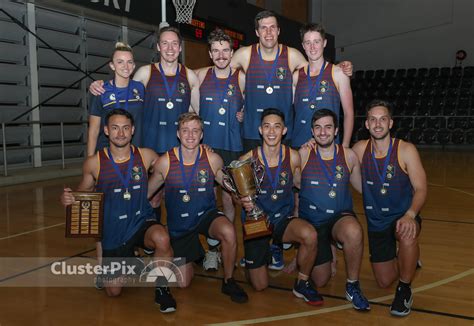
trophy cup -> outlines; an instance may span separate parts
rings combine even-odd
[[[262,167],[255,164],[255,160],[249,158],[249,159],[242,161],[235,160],[230,163],[230,165],[223,168],[223,185],[226,190],[234,193],[240,197],[244,197],[248,196],[254,204],[254,208],[249,212],[247,212],[246,219],[243,225],[243,236],[245,240],[256,238],[272,234],[271,226],[267,216],[255,203],[255,199],[260,191],[260,185],[264,176],[264,170]]]

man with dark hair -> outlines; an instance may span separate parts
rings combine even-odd
[[[129,112],[122,109],[114,109],[107,114],[104,132],[109,137],[109,146],[88,157],[83,165],[83,177],[77,189],[79,191],[95,191],[104,193],[104,227],[102,243],[104,261],[111,265],[115,261],[121,261],[125,257],[134,257],[134,250],[136,246],[146,247],[154,249],[154,257],[162,259],[171,259],[173,254],[166,229],[158,223],[147,198],[148,180],[148,170],[157,158],[157,154],[152,150],[131,145],[132,136],[134,132],[133,117]],[[176,311],[176,303],[167,287],[157,282],[155,301],[160,307],[160,311],[164,313]],[[121,294],[123,285],[121,275],[111,273],[105,282],[105,289],[108,296],[117,296]],[[61,200],[64,206],[72,205],[75,200],[70,188],[65,188]]]
[[[281,111],[273,108],[263,110],[259,131],[263,139],[262,146],[258,146],[241,157],[241,160],[252,158],[265,172],[261,186],[261,191],[255,203],[267,214],[273,230],[272,236],[244,240],[245,258],[245,267],[247,268],[251,284],[258,292],[268,287],[268,278],[267,265],[271,260],[271,255],[269,242],[272,238],[275,243],[295,243],[300,245],[297,256],[297,262],[299,269],[299,273],[293,289],[294,295],[305,300],[308,304],[320,306],[323,302],[323,298],[312,285],[309,279],[316,253],[317,232],[308,222],[300,218],[293,217],[294,204],[293,187],[293,179],[299,178],[301,162],[298,153],[287,146],[281,144],[282,137],[287,132],[284,115]],[[254,206],[248,198],[240,199],[246,210],[251,210]]]
[[[335,241],[342,245],[346,264],[347,279],[346,284],[346,298],[351,301],[354,308],[362,311],[370,309],[369,303],[362,293],[359,283],[359,275],[363,252],[363,233],[362,228],[353,210],[352,197],[350,191],[349,182],[361,193],[361,182],[360,167],[357,156],[351,149],[335,144],[335,139],[338,132],[336,115],[333,111],[326,109],[320,109],[314,113],[311,120],[312,134],[316,142],[316,147],[313,149],[304,145],[299,151],[302,163],[301,179],[295,179],[295,185],[300,188],[299,195],[299,215],[313,225],[318,234],[318,247],[315,265],[312,271],[312,279],[318,287],[323,287],[329,282],[331,275],[331,262],[332,258],[331,242]]]
[[[314,112],[322,108],[329,109],[334,112],[339,120],[341,103],[344,114],[344,137],[341,142],[338,134],[336,143],[342,143],[345,148],[349,147],[354,123],[354,114],[352,94],[349,78],[343,72],[341,68],[326,61],[323,55],[327,43],[325,30],[322,25],[312,23],[303,26],[300,31],[301,35],[302,44],[309,62],[293,74],[294,100],[295,113],[294,128],[292,143],[293,147],[299,147],[308,141],[311,137],[311,127],[308,125]]]
[[[367,105],[367,118],[365,124],[370,134],[369,140],[361,140],[352,147],[361,162],[362,177],[363,203],[367,219],[370,259],[375,278],[380,287],[385,288],[389,286],[398,278],[399,282],[390,310],[393,315],[400,316],[405,316],[410,313],[413,300],[411,285],[415,272],[419,255],[418,239],[421,228],[421,222],[420,211],[425,202],[427,194],[427,186],[426,175],[420,157],[416,148],[413,144],[391,137],[390,130],[393,125],[391,103],[379,100],[374,100]]]
[[[175,257],[175,263],[180,265],[179,267],[185,277],[180,287],[188,287],[194,275],[193,263],[203,258],[204,252],[199,239],[199,233],[221,242],[224,276],[222,283],[221,292],[231,297],[232,302],[243,303],[248,301],[248,297],[245,292],[232,277],[235,265],[237,247],[235,230],[233,225],[223,213],[217,210],[214,189],[214,181],[221,183],[223,162],[218,154],[209,151],[199,143],[203,136],[203,121],[196,113],[185,113],[179,116],[177,135],[180,145],[170,150],[159,158],[153,167],[153,174],[150,178],[149,194],[150,194],[164,184],[165,190],[168,228]],[[186,260],[181,263],[182,258]]]
[[[224,165],[228,165],[239,157],[242,150],[241,127],[243,104],[243,93],[245,85],[245,75],[242,71],[229,67],[233,53],[232,40],[222,29],[217,29],[210,33],[208,40],[209,48],[209,55],[215,66],[199,69],[197,73],[200,84],[200,115],[203,119],[204,127],[203,144],[209,145],[224,161]],[[208,239],[209,249],[203,262],[204,270],[217,270],[220,257],[218,251],[218,242],[213,239]],[[235,214],[235,210],[231,195],[227,191],[222,191],[223,210],[228,219],[233,223]]]

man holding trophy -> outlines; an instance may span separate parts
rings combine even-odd
[[[271,259],[270,246],[271,238],[276,243],[294,243],[299,245],[297,260],[299,273],[293,289],[294,295],[305,300],[310,305],[320,305],[324,302],[322,297],[308,280],[315,260],[317,244],[317,234],[315,230],[308,222],[292,216],[294,208],[293,179],[300,174],[300,161],[299,154],[294,150],[281,144],[282,140],[287,130],[283,113],[276,109],[270,108],[263,111],[259,131],[263,139],[262,145],[250,151],[241,157],[241,161],[249,160],[253,161],[257,182],[261,181],[258,197],[252,196],[242,197],[243,193],[238,194],[244,207],[248,213],[246,221],[243,221],[244,233],[245,263],[248,270],[251,284],[258,291],[264,290],[268,285],[268,278],[267,265]],[[262,209],[267,215],[269,232],[262,231],[261,223],[255,222],[255,211]],[[264,171],[263,177],[257,177],[260,170]],[[234,183],[239,183],[234,176]]]

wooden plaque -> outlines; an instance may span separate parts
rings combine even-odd
[[[103,199],[104,195],[103,193],[89,192],[72,192],[76,202],[66,207],[66,237],[77,238],[102,238],[103,222]]]
[[[256,220],[246,220],[244,224],[243,225],[243,236],[244,240],[247,240],[270,235],[272,234],[271,224],[270,226],[268,219],[265,216]]]

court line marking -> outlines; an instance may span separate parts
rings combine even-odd
[[[455,191],[472,196],[474,197],[474,193],[467,191],[459,189],[460,188],[449,187],[445,185],[438,184],[432,183],[426,183],[430,186],[440,187]]]
[[[19,233],[11,235],[5,237],[1,237],[0,240],[4,240],[14,238],[20,236],[25,235],[36,232],[52,228],[63,225],[66,223],[62,222],[64,223],[60,223],[44,227],[32,230]]]
[[[347,309],[352,308],[352,303],[342,305],[310,311],[296,313],[283,315],[244,320],[222,323],[209,324],[214,326],[219,325],[242,325],[251,324],[262,323],[292,319],[318,315],[331,312],[339,311]],[[412,290],[413,293],[417,293],[437,287],[457,280],[465,277],[469,275],[474,274],[474,268],[472,268],[463,272],[441,280],[418,287]],[[379,297],[368,301],[379,303],[378,302],[385,301],[394,297],[394,295],[388,295],[387,296]]]

